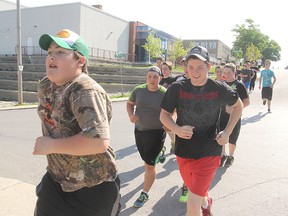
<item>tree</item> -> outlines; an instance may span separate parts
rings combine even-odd
[[[193,41],[190,41],[189,45],[185,51],[186,53],[191,50],[194,46]]]
[[[150,32],[150,33],[146,39],[147,42],[143,45],[142,46],[148,53],[148,61],[150,64],[151,60],[149,59],[160,56],[162,54],[161,45],[161,41],[160,39],[155,37],[155,33],[154,32]]]
[[[281,50],[280,46],[275,42],[277,41],[272,40],[270,41],[269,41],[263,49],[262,52],[263,57],[264,61],[266,59],[270,59],[272,61],[277,61],[281,59],[280,53],[279,53]]]
[[[243,53],[242,50],[231,50],[231,55],[235,58],[237,62],[240,62],[243,57]]]
[[[169,55],[169,60],[173,62],[174,66],[175,65],[176,59],[179,57],[183,57],[186,53],[186,51],[183,46],[183,42],[181,38],[177,39],[174,43],[174,45],[173,49],[169,52],[168,57]]]
[[[255,25],[253,20],[251,19],[246,19],[245,21],[247,25],[247,26],[244,24],[240,25],[236,25],[234,29],[231,30],[236,33],[236,39],[233,43],[233,47],[232,50],[240,50],[242,51],[244,60],[248,60],[247,51],[247,49],[251,44],[257,48],[260,52],[262,56],[262,60],[269,59],[273,61],[277,61],[280,60],[280,53],[281,49],[279,45],[274,41],[272,40],[270,41],[268,36],[261,33],[260,28],[259,30],[259,25]]]
[[[247,60],[254,61],[252,60],[256,61],[261,58],[262,58],[262,55],[260,51],[255,45],[251,44],[247,46],[246,52]]]

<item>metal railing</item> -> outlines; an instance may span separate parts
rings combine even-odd
[[[134,54],[123,53],[114,51],[97,48],[95,48],[89,47],[89,56],[92,57],[101,59],[106,60],[112,60],[126,62],[136,59]],[[39,46],[22,46],[22,55],[29,56],[33,56],[38,55],[42,56],[47,55],[47,51],[42,50]]]

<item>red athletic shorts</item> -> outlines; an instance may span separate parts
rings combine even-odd
[[[181,175],[184,182],[191,192],[200,196],[208,196],[208,191],[217,169],[219,167],[221,158],[220,156],[216,156],[206,157],[198,159],[190,159],[182,158],[177,156],[177,160],[180,172]]]

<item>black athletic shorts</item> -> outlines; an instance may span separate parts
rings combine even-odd
[[[272,100],[273,88],[267,87],[263,87],[262,89],[261,96],[262,94],[262,99],[267,99],[271,101]]]
[[[85,187],[75,191],[71,192],[64,192],[61,187],[59,183],[53,180],[48,171],[43,177],[41,182],[36,188],[36,194],[38,197],[35,209],[34,216],[94,216],[98,215],[105,216],[113,216],[117,215],[120,207],[120,193],[119,195],[120,181],[118,177],[114,182],[105,182],[100,184],[93,187]]]
[[[156,158],[159,154],[163,147],[165,141],[166,135],[166,131],[163,129],[157,129],[141,131],[135,128],[134,132],[136,144],[138,150],[143,161],[147,164],[153,166],[155,165],[155,160]]]
[[[229,143],[232,144],[236,145],[240,132],[241,126],[241,117],[236,124],[232,132],[229,137]],[[226,118],[221,118],[220,125],[220,129],[223,130],[224,130],[228,122],[229,118],[228,119]]]

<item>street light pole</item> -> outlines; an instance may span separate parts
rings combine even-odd
[[[17,0],[17,42],[17,64],[18,82],[18,104],[22,104],[23,102],[23,97],[22,80],[22,74],[23,70],[22,59],[22,52],[21,47],[22,49],[21,40],[21,9],[20,0]]]

